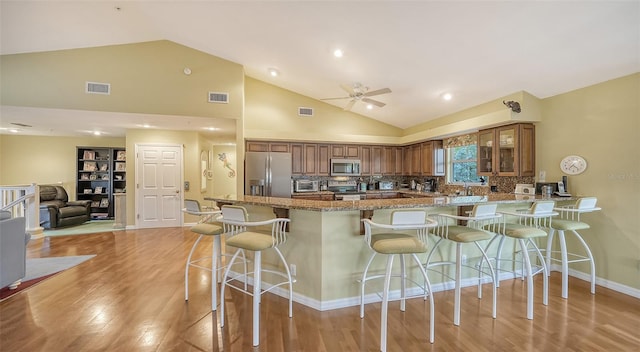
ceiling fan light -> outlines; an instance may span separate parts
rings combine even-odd
[[[367,104],[366,108],[369,110],[372,110],[373,109],[373,105],[371,104]]]
[[[344,53],[341,49],[335,49],[333,53],[334,57],[339,58],[343,57]]]

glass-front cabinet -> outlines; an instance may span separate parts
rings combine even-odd
[[[478,131],[478,174],[482,176],[535,176],[535,145],[534,126],[531,124],[516,124],[490,129]]]

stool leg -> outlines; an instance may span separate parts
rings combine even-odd
[[[495,263],[495,269],[497,273],[499,273],[501,269],[500,268],[501,255],[504,244],[504,239],[505,241],[506,236],[502,235],[499,235],[500,237],[498,248],[496,252]],[[500,286],[500,280],[497,280],[496,284],[496,288]]]
[[[260,300],[261,278],[261,251],[256,251],[254,257],[254,267],[253,308],[253,346],[258,346],[260,337]]]
[[[434,343],[434,317],[435,315],[434,308],[433,293],[432,295],[431,285],[426,272],[426,269],[422,266],[420,261],[416,254],[411,254],[414,260],[418,266],[424,278],[426,291],[427,291],[429,295],[430,315],[430,327],[429,329],[430,343]]]
[[[399,255],[401,266],[401,306],[400,310],[404,312],[406,307],[406,276],[405,263],[405,259],[403,254]]]
[[[192,247],[187,259],[187,262],[185,268],[185,301],[188,301],[188,286],[189,288],[188,279],[189,269],[191,265],[191,259],[194,252],[197,246],[203,237],[203,235],[199,235],[199,236],[196,241]]]
[[[226,285],[228,276],[232,266],[238,255],[243,249],[238,249],[234,254],[228,264],[225,271],[221,284],[221,292],[220,299],[221,303],[220,308],[220,323],[221,327],[224,327],[224,309],[225,289]],[[248,280],[245,274],[245,282]]]
[[[456,243],[456,266],[455,279],[454,314],[454,325],[459,326],[460,324],[460,304],[461,282],[461,261],[462,243]]]
[[[527,278],[527,319],[532,320],[533,318],[533,297],[534,293],[533,286],[533,280],[531,264],[527,249],[526,243],[524,239],[518,239],[522,252],[523,259]]]
[[[273,247],[276,252],[279,256],[284,265],[287,275],[289,286],[289,319],[290,317],[291,319],[293,310],[292,311],[293,293],[292,287],[293,281],[289,267],[287,262],[281,252],[277,247]]]
[[[482,264],[484,259],[487,261],[489,269],[492,282],[492,317],[495,319],[497,316],[497,287],[496,283],[497,279],[495,270],[490,262],[485,250],[484,251],[478,242],[474,242],[482,254],[483,256],[480,263],[478,270],[481,276]],[[482,298],[482,290],[480,285],[478,293],[478,298]],[[479,279],[479,286],[481,283]]]
[[[562,289],[562,295],[561,293],[562,298],[568,298],[568,257],[566,245],[566,240],[565,235],[563,230],[558,230],[558,237],[560,242],[561,262]]]
[[[550,276],[551,262],[552,254],[553,240],[555,231],[552,227],[551,229],[550,227],[549,232],[547,239],[547,246],[545,252],[546,259],[546,263],[548,270]]]
[[[544,305],[548,305],[548,283],[549,271],[547,267],[543,256],[541,252],[534,242],[530,239],[529,241],[531,242],[533,246],[537,256],[542,266],[543,276],[543,303]]]
[[[377,252],[373,252],[370,257],[363,273],[360,285],[360,314],[360,318],[364,318],[364,304],[365,288],[366,278],[368,271],[369,268]]]
[[[389,291],[393,261],[395,255],[388,255],[384,283],[382,304],[381,311],[381,328],[380,345],[380,349],[382,352],[386,352],[387,338],[387,316],[389,295]]]
[[[595,264],[592,253],[589,247],[582,237],[575,231],[574,230],[572,231],[579,241],[580,241],[584,248],[588,257],[590,262],[591,275],[591,293],[595,295],[595,288],[596,290],[595,283],[596,279],[595,268]]]
[[[218,267],[218,263],[220,256],[220,236],[214,236],[212,242],[212,268],[211,281],[212,285],[211,287],[212,311],[217,311],[217,294],[218,274],[217,276],[219,265]]]

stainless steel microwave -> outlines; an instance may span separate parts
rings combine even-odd
[[[361,176],[361,161],[356,159],[331,159],[331,176]]]

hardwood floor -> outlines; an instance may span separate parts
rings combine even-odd
[[[192,269],[189,303],[184,301],[184,262],[196,237],[186,229],[170,228],[46,238],[31,241],[28,248],[28,257],[98,254],[95,258],[63,272],[0,303],[0,350],[5,351],[359,351],[379,351],[380,303],[366,305],[365,319],[359,319],[358,307],[321,312],[294,303],[294,318],[287,318],[286,299],[270,294],[265,294],[262,303],[261,345],[255,349],[251,345],[251,298],[234,290],[227,291],[227,322],[221,330],[218,318],[210,310],[209,275],[202,270]],[[640,300],[600,287],[595,296],[590,294],[587,282],[571,278],[569,301],[561,299],[559,273],[553,273],[550,282],[550,305],[544,307],[541,302],[541,280],[536,281],[535,319],[531,322],[525,318],[526,284],[519,280],[503,280],[498,295],[498,319],[492,319],[490,295],[478,301],[475,288],[463,289],[461,327],[452,324],[453,291],[434,293],[436,328],[435,344],[428,344],[428,303],[419,298],[408,300],[406,313],[399,312],[399,302],[391,302],[389,308],[389,351],[639,351]],[[200,245],[205,254],[211,246]]]

